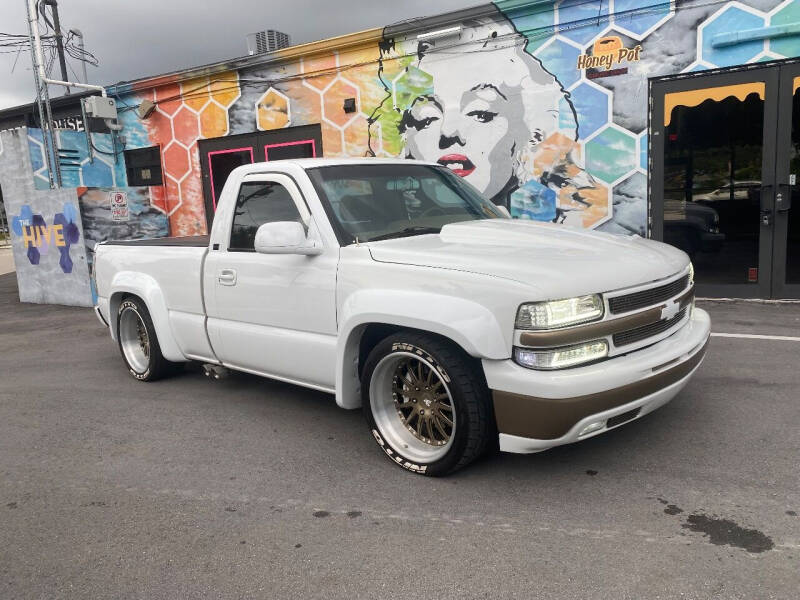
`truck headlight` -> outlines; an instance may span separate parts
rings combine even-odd
[[[565,347],[542,350],[537,350],[515,347],[514,352],[514,358],[517,363],[524,367],[533,369],[546,370],[561,369],[598,360],[608,356],[608,343],[603,339],[582,344]]]
[[[552,301],[529,303],[524,304],[519,307],[516,319],[516,329],[551,329],[593,321],[602,317],[604,310],[601,297],[597,294]]]

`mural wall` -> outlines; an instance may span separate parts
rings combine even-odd
[[[506,205],[514,216],[621,233],[647,234],[647,78],[800,55],[800,36],[795,34],[722,46],[713,43],[717,35],[800,22],[800,0],[750,0],[746,2],[695,0],[562,0],[558,2],[500,0],[460,22],[445,25],[461,28],[450,35],[419,39],[419,30],[403,34],[399,28],[387,28],[368,43],[260,66],[248,66],[190,80],[167,80],[154,89],[121,86],[112,90],[118,98],[128,148],[161,144],[165,185],[153,193],[153,204],[169,217],[173,235],[206,233],[197,143],[199,139],[318,123],[322,126],[324,156],[377,156],[412,157],[439,162],[464,177],[494,201]],[[122,185],[123,172],[106,160],[94,170],[105,172],[106,185]],[[132,109],[145,98],[158,104],[151,117],[141,121]],[[356,98],[356,112],[342,111],[344,98]]]

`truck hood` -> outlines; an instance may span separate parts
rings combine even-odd
[[[685,253],[668,245],[634,236],[623,236],[585,230],[571,229],[560,225],[508,219],[494,219],[447,224],[438,234],[422,235],[368,243],[374,261],[464,271],[511,280],[529,285],[537,289],[539,298],[545,299],[611,291],[666,278],[686,268],[689,260]]]

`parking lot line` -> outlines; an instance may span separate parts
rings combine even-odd
[[[720,333],[712,332],[710,336],[715,337],[738,338],[753,339],[768,340],[785,341],[789,341],[800,342],[800,337],[786,336],[751,334],[729,333]]]

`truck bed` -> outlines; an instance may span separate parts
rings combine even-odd
[[[175,247],[207,247],[209,244],[210,235],[198,235],[200,236],[173,237],[149,239],[131,240],[110,240],[104,243],[107,245],[130,246],[152,246]]]

